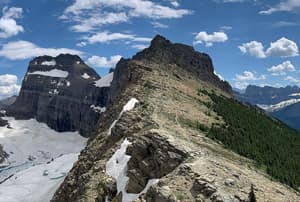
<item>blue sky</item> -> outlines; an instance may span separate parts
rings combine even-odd
[[[80,55],[88,65],[94,68],[103,76],[118,60],[121,56],[130,57],[143,48],[147,47],[150,41],[156,34],[160,34],[174,42],[189,44],[199,51],[208,53],[212,57],[216,72],[229,82],[233,87],[244,88],[249,84],[281,86],[300,84],[300,64],[298,46],[300,42],[300,0],[159,0],[88,0],[0,0],[1,11],[0,18],[0,98],[6,97],[17,92],[27,69],[29,60],[36,56],[48,54],[54,56],[62,52],[67,52]]]

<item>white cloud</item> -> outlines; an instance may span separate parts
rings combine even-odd
[[[266,10],[263,10],[258,13],[262,14],[269,15],[275,12],[285,11],[286,12],[292,11],[300,8],[300,1],[298,0],[283,0],[280,3]]]
[[[264,80],[266,79],[265,75],[262,75],[258,77],[255,75],[256,74],[250,71],[244,71],[242,75],[238,74],[236,74],[235,79],[237,81],[249,81]]]
[[[135,49],[142,50],[148,47],[148,45],[140,44],[135,44],[131,46],[131,47]]]
[[[213,46],[214,43],[219,42],[224,42],[228,40],[228,36],[223,32],[213,32],[212,34],[208,34],[207,32],[202,31],[197,34],[194,40],[194,45],[203,43],[204,42],[207,48]]]
[[[103,43],[109,43],[113,41],[124,40],[128,42],[139,42],[148,43],[152,40],[151,38],[143,37],[139,37],[135,35],[131,34],[119,33],[111,33],[106,31],[104,32],[100,32],[90,36],[83,37],[84,40],[87,40],[82,42],[76,45],[80,46],[84,46],[88,44]]]
[[[296,43],[284,37],[283,37],[275,42],[271,42],[270,47],[267,49],[266,54],[267,56],[278,57],[285,57],[298,56],[298,47]]]
[[[89,32],[95,30],[99,30],[100,27],[107,24],[114,24],[124,22],[128,22],[132,18],[141,17],[153,19],[165,19],[180,18],[184,16],[192,13],[192,11],[185,9],[176,8],[180,6],[178,2],[174,0],[170,1],[174,8],[162,5],[156,2],[151,1],[147,0],[90,0],[88,1],[76,0],[73,4],[65,9],[64,14],[59,18],[73,23],[72,30],[79,32]]]
[[[92,66],[97,67],[106,68],[110,68],[115,67],[115,66],[117,63],[122,57],[121,55],[115,55],[113,56],[112,56],[108,59],[107,57],[93,56],[89,58],[88,57],[87,63]]]
[[[253,56],[260,58],[265,58],[266,56],[264,50],[263,44],[261,42],[255,41],[250,41],[252,42],[245,43],[238,47],[243,54],[249,53],[252,57]]]
[[[17,24],[16,19],[18,19],[22,17],[23,8],[22,10],[22,8],[10,7],[12,8],[4,7],[2,10],[3,15],[2,16],[0,19],[0,38],[6,38],[17,35],[18,33],[23,32],[24,32],[24,28],[20,25]]]
[[[274,66],[270,67],[272,68],[267,69],[273,76],[284,75],[286,75],[286,72],[289,71],[295,71],[295,68],[293,64],[289,61],[286,61],[281,64]]]
[[[6,75],[0,75],[0,99],[3,99],[11,96],[14,95],[18,94],[18,93],[20,89],[20,85],[17,84],[17,76],[8,74],[4,74]]]
[[[298,26],[300,25],[299,23],[286,21],[279,21],[274,23],[273,22],[272,27],[277,28],[287,27]]]
[[[20,41],[9,42],[9,43],[3,45],[1,49],[0,50],[0,56],[7,58],[11,60],[21,60],[43,55],[56,56],[62,53],[66,53],[80,55],[83,53],[77,50],[64,48],[43,48],[36,45],[28,41],[24,41],[20,40]]]
[[[178,8],[180,5],[178,1],[172,0],[170,2],[172,6],[175,6],[173,7]]]
[[[235,81],[234,86],[235,87],[239,89],[244,89],[251,83],[249,82],[260,81],[267,79],[265,75],[256,76],[256,74],[250,71],[244,71],[243,74],[236,74],[234,79],[233,80]]]
[[[163,28],[168,28],[168,25],[163,24],[159,22],[151,22],[152,26],[155,28],[160,28],[165,29]]]
[[[291,76],[287,76],[284,80],[285,80],[289,82],[299,84],[300,82],[299,80]]]
[[[232,28],[232,26],[221,26],[220,29],[222,31],[231,30]]]
[[[238,47],[239,48],[241,52],[245,54],[248,53],[253,56],[260,58],[273,57],[291,57],[298,56],[298,47],[296,43],[295,42],[284,37],[274,42],[271,42],[269,48],[265,51],[262,43],[257,41],[253,41],[246,43],[245,43]]]

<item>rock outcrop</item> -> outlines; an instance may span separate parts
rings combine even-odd
[[[100,118],[95,132],[91,137],[86,148],[82,151],[78,161],[75,165],[53,197],[52,202],[78,201],[97,202],[112,201],[116,202],[127,201],[145,202],[212,201],[248,201],[249,193],[254,194],[258,201],[300,201],[299,193],[284,185],[270,179],[264,172],[257,169],[253,162],[228,150],[218,143],[208,138],[205,133],[186,126],[193,123],[186,120],[196,120],[206,127],[210,127],[214,124],[223,124],[222,118],[211,109],[207,103],[212,100],[208,96],[199,92],[199,88],[207,90],[226,97],[231,97],[231,87],[213,74],[212,62],[207,55],[196,52],[190,47],[179,44],[174,44],[158,35],[152,42],[150,47],[128,60],[123,59],[117,64],[112,83],[107,110]]]
[[[11,106],[7,107],[7,114],[18,119],[26,119],[35,118],[39,121],[45,123],[52,128],[58,131],[78,131],[84,136],[88,136],[98,120],[101,114],[105,109],[110,85],[96,86],[96,82],[101,78],[95,71],[84,63],[78,56],[66,54],[63,54],[56,57],[44,56],[38,57],[32,60],[29,65],[28,70],[23,81],[20,93],[16,100]]]

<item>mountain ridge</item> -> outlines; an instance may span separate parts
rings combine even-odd
[[[52,202],[77,201],[164,201],[168,202],[183,201],[247,201],[249,195],[254,188],[257,200],[284,201],[288,199],[296,202],[300,197],[298,192],[276,181],[272,181],[265,171],[258,169],[253,161],[236,154],[214,139],[207,136],[209,130],[217,126],[226,128],[225,119],[212,108],[214,100],[204,92],[208,91],[225,99],[232,100],[232,95],[210,82],[201,80],[200,76],[185,66],[179,66],[171,62],[161,63],[160,60],[171,54],[161,49],[162,54],[153,53],[154,57],[143,59],[140,55],[131,59],[123,59],[117,64],[112,82],[110,100],[107,110],[99,120],[95,130],[89,140],[86,148],[82,151],[78,161],[75,165],[53,197]],[[272,126],[276,126],[274,120],[270,120]],[[168,44],[168,41],[162,41],[161,44]],[[242,109],[247,109],[247,105],[243,105]],[[113,170],[111,164],[117,167]],[[255,110],[254,115],[259,116]],[[126,109],[131,104],[130,110]]]

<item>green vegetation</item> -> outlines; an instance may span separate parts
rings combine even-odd
[[[241,155],[256,161],[258,165],[266,167],[266,170],[268,174],[282,182],[287,184],[296,189],[298,189],[300,185],[300,134],[294,130],[288,127],[284,124],[271,118],[258,110],[257,108],[245,105],[238,102],[233,99],[228,98],[211,93],[200,91],[210,96],[211,100],[213,101],[212,108],[218,115],[222,116],[226,124],[221,126],[217,125],[213,125],[206,135],[211,138],[222,142],[225,146]],[[196,123],[187,121],[187,125],[195,126]],[[202,126],[198,128],[203,131]]]
[[[188,119],[182,118],[184,117],[179,117],[178,122],[179,120],[179,122],[182,126],[189,127],[195,129],[200,130],[204,132],[208,132],[210,130],[208,126],[207,128],[207,126],[203,124],[198,121],[193,121]]]

